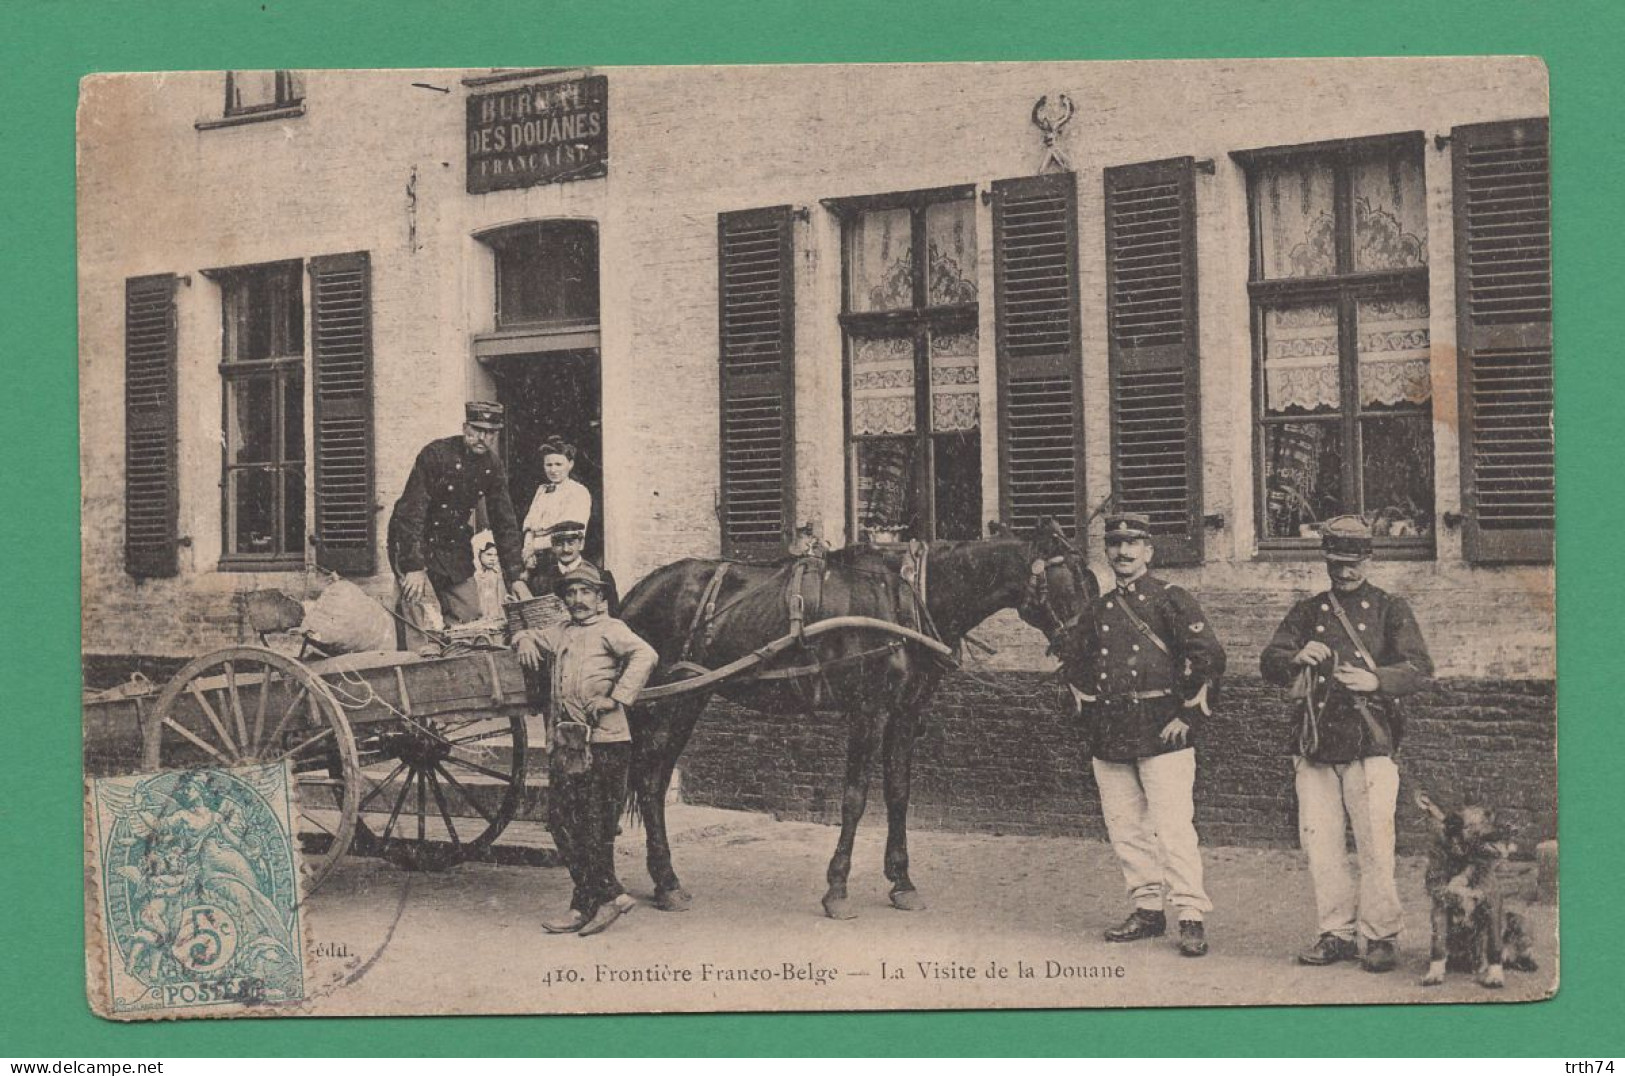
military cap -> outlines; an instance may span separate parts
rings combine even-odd
[[[1322,550],[1327,560],[1358,561],[1370,556],[1373,550],[1372,533],[1370,527],[1361,517],[1354,515],[1343,515],[1326,521],[1322,526]]]
[[[485,401],[470,401],[465,404],[465,420],[468,425],[483,429],[501,430],[504,425],[504,407],[500,403]]]
[[[584,561],[562,574],[554,584],[554,590],[556,594],[562,595],[566,588],[573,584],[588,584],[601,593],[605,585],[601,574],[596,567]]]
[[[565,520],[556,523],[547,529],[544,534],[551,539],[557,539],[563,537],[574,537],[584,539],[587,528],[581,521]]]
[[[1108,542],[1114,539],[1151,539],[1150,521],[1149,517],[1140,513],[1124,512],[1107,515],[1105,526],[1105,537]]]

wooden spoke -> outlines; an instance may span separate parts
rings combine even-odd
[[[331,728],[323,728],[320,732],[273,759],[268,761],[275,762],[280,762],[297,755],[306,748],[322,740],[332,737],[334,733]]]
[[[511,729],[505,727],[490,730],[458,739],[449,740],[450,744],[455,747],[501,738],[511,738]]]
[[[374,786],[360,801],[359,809],[364,810],[369,802],[387,787],[390,782],[408,766],[404,761],[399,763],[382,781]]]
[[[247,726],[237,683],[235,665],[231,661],[225,662],[226,694],[234,725],[239,739],[243,744],[246,751],[252,753],[253,743],[249,738]]]
[[[167,717],[162,720],[162,725],[168,727],[224,765],[230,765],[232,760],[221,754],[206,742],[179,723]]]
[[[409,775],[407,780],[403,783],[401,791],[394,804],[382,834],[382,840],[387,842],[406,799],[412,787],[413,779],[417,776],[414,769]]]
[[[275,672],[267,666],[262,672],[259,693],[253,723],[253,753],[257,756],[265,745],[262,736],[272,680]]]
[[[450,756],[443,761],[455,764],[501,781],[505,783],[510,782],[514,779],[514,775],[510,773],[505,773],[458,758],[454,756]]]
[[[417,774],[418,781],[417,798],[417,839],[420,844],[426,842],[427,791],[426,787],[427,783],[425,771],[419,770]]]
[[[309,686],[301,686],[300,690],[285,710],[274,729],[261,746],[267,748],[279,741],[295,711],[310,698]]]
[[[448,783],[462,795],[464,801],[470,806],[488,823],[493,825],[497,824],[497,819],[482,806],[478,799],[471,794],[444,766],[437,763],[436,768],[441,775]]]
[[[425,770],[423,776],[424,780],[430,784],[436,804],[455,848],[462,849],[462,843],[456,831],[439,782]]]
[[[238,748],[215,709],[206,699],[195,678],[186,686],[225,745],[234,757],[241,757],[242,753]]]

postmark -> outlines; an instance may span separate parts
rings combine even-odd
[[[292,838],[292,781],[286,763],[228,769],[189,770],[96,779],[91,782],[92,834],[96,856],[91,872],[98,889],[96,906],[105,964],[98,1009],[109,1016],[177,1014],[188,1011],[237,1011],[304,1001],[307,991],[297,844]]]

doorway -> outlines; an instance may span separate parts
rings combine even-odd
[[[487,360],[497,387],[497,397],[506,410],[507,427],[504,433],[503,458],[508,471],[511,497],[522,521],[544,476],[541,447],[551,440],[562,440],[574,446],[577,454],[572,477],[591,491],[593,502],[584,555],[597,564],[603,564],[604,540],[600,357],[596,348],[499,356]]]

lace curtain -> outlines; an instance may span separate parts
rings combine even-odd
[[[973,329],[958,333],[933,333],[930,342],[930,369],[932,400],[932,431],[937,432],[961,432],[979,428],[978,333]]]
[[[913,341],[911,336],[853,336],[851,350],[851,374],[852,432],[854,436],[874,436],[908,434],[915,432],[915,375]]]
[[[1334,170],[1325,158],[1284,162],[1265,171],[1260,178],[1258,206],[1263,241],[1264,277],[1272,279],[1323,276],[1336,274]],[[1351,173],[1354,220],[1354,269],[1364,271],[1419,267],[1427,264],[1427,204],[1422,162],[1414,155],[1398,151],[1366,156],[1353,162]]]
[[[1265,381],[1268,412],[1280,415],[1294,409],[1309,412],[1335,412],[1341,408],[1341,392],[1336,307],[1330,303],[1271,310],[1266,317]],[[1431,400],[1429,310],[1426,300],[1362,300],[1358,305],[1359,396],[1363,407],[1421,404]]]
[[[852,226],[850,245],[851,275],[849,308],[856,312],[904,309],[913,307],[912,217],[908,209],[894,209],[863,212]]]

